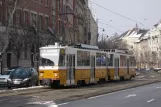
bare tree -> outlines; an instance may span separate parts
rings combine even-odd
[[[16,56],[17,60],[16,64],[19,65],[19,63],[20,57],[22,53],[25,49],[27,50],[29,46],[30,48],[30,40],[33,40],[28,36],[29,34],[29,30],[25,28],[22,29],[14,27],[14,29],[13,27],[11,31],[10,29],[9,36],[9,45],[8,49]]]
[[[127,47],[127,46],[126,42],[125,42],[121,40],[119,35],[116,33],[112,36],[111,36],[106,40],[104,39],[98,42],[98,45],[100,49],[126,49]]]
[[[10,39],[9,36],[10,29],[12,25],[13,17],[17,9],[21,7],[22,8],[23,7],[24,9],[26,5],[27,7],[27,5],[29,1],[30,0],[25,0],[23,3],[22,0],[21,1],[21,2],[19,5],[18,2],[20,0],[6,0],[7,4],[7,9],[8,7],[7,11],[8,10],[7,14],[8,12],[7,16],[8,15],[7,19],[6,30],[6,36],[5,36],[7,41],[5,41],[4,48],[3,46],[2,53],[4,53],[8,47],[9,43],[8,39],[9,40]]]

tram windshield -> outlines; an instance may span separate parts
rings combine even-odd
[[[41,66],[55,66],[54,62],[49,59],[43,58],[42,57],[40,62]]]
[[[40,60],[40,66],[65,66],[65,57],[64,50],[62,49],[58,50],[60,49],[56,49],[52,50],[40,51],[42,52],[40,56],[41,57]]]

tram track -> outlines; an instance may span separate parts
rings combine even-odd
[[[146,75],[141,73],[140,75],[144,75],[146,77],[142,78],[137,78],[133,79],[130,81],[112,81],[97,83],[99,84],[88,85],[80,87],[66,87],[54,89],[52,89],[49,87],[42,87],[33,89],[19,90],[20,89],[11,90],[4,92],[0,92],[0,97],[21,95],[26,96],[30,95],[33,96],[31,95],[41,96],[46,95],[50,95],[49,93],[55,94],[54,95],[59,93],[70,94],[70,93],[72,94],[74,92],[78,92],[76,93],[80,94],[79,91],[81,92],[82,90],[86,91],[87,89],[87,91],[92,90],[104,89],[106,88],[107,90],[112,88],[110,87],[118,87],[118,91],[120,87],[124,87],[125,85],[125,88],[129,86],[133,86],[149,84],[161,81],[160,76],[160,74],[154,72],[153,75],[154,75],[156,76],[156,77],[157,78],[153,78],[147,73]],[[156,75],[158,75],[157,77]]]

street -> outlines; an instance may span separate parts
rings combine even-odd
[[[136,88],[122,91],[109,94],[105,95],[104,95],[93,97],[83,100],[73,102],[58,106],[61,107],[160,107],[161,103],[160,101],[161,97],[161,83],[156,83],[158,84],[154,84],[146,86]]]
[[[125,90],[107,94],[98,96],[92,97],[85,99],[75,101],[71,102],[60,102],[57,104],[53,99],[47,100],[41,101],[43,100],[37,100],[39,96],[24,96],[22,95],[3,97],[0,98],[0,106],[3,107],[160,107],[161,103],[160,101],[161,97],[161,83],[156,83],[154,84],[148,85],[130,89]]]

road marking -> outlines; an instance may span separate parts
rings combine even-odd
[[[151,78],[155,78],[155,76],[150,76]]]
[[[38,104],[42,105],[46,105],[51,103],[54,104],[56,104],[52,101],[42,101],[38,102],[28,102],[27,104],[31,105],[29,104],[34,104],[37,105],[35,104],[39,105]]]
[[[152,100],[147,101],[147,103],[153,102],[155,99],[150,99]]]
[[[161,89],[161,87],[156,87],[156,89]]]
[[[9,90],[5,89],[7,90],[0,90],[0,93],[7,92],[14,92],[22,90],[35,89],[39,88],[43,88],[45,86],[32,86],[34,87],[21,88],[20,88]]]
[[[138,78],[144,78],[146,76],[138,76]]]
[[[50,101],[41,101],[39,102],[28,102],[27,105],[44,105],[48,107],[57,107],[62,105],[66,105],[70,103],[70,102],[63,103],[59,104],[54,103],[56,102]]]
[[[132,88],[130,89],[129,89],[118,91],[106,94],[96,96],[87,98],[88,99],[93,99],[106,96],[112,95],[118,93],[126,91],[133,89],[134,89],[136,88]]]
[[[111,95],[122,92],[135,89],[137,88],[149,86],[156,84],[157,83],[152,83],[154,84],[150,84],[146,85],[133,88],[123,90],[110,93],[96,96],[87,98],[87,99],[91,100],[89,99],[93,99],[97,98]],[[146,78],[145,80],[147,80]]]
[[[42,88],[44,86],[34,86],[32,87],[23,88],[11,89],[14,91],[22,90],[33,89],[38,88]]]
[[[6,92],[6,90],[0,90],[0,92]]]
[[[69,104],[71,102],[65,102],[67,103],[57,104],[58,106],[65,105]]]
[[[137,94],[132,94],[125,97],[126,98],[135,97],[136,95]]]

